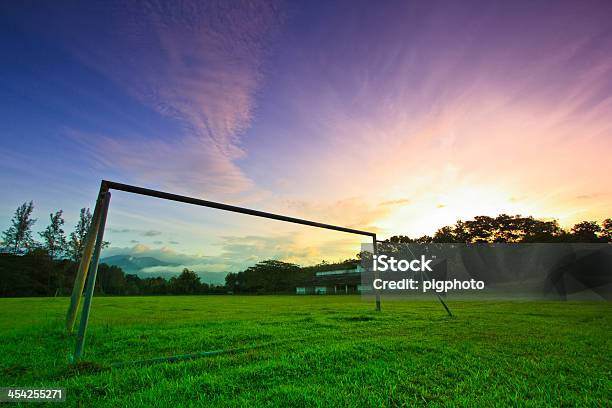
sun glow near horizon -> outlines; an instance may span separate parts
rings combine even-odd
[[[101,178],[374,232],[382,239],[399,234],[417,237],[477,215],[518,214],[556,220],[566,229],[583,220],[601,221],[612,215],[612,74],[611,4],[564,3],[553,8],[543,3],[494,2],[487,8],[475,4],[399,2],[350,4],[306,2],[292,6],[256,0],[249,7],[232,9],[231,18],[217,2],[183,2],[166,7],[154,3],[145,11],[136,5],[93,8],[85,2],[59,8],[41,4],[34,8],[18,3],[2,4],[9,12],[0,14],[3,46],[12,63],[0,65],[1,123],[0,180],[5,187],[0,206],[0,228],[4,231],[15,207],[25,200],[35,200],[38,215],[64,209],[68,228],[72,227],[81,207],[91,206]],[[159,250],[163,247],[200,257],[225,257],[258,251],[295,260],[347,255],[353,248],[344,239],[244,220],[226,226],[223,218],[153,203],[144,210],[142,202],[113,197],[111,242],[118,252],[141,244]],[[143,236],[151,219],[159,235]]]
[[[544,192],[541,196],[533,198],[517,196],[497,186],[492,187],[486,186],[466,185],[454,189],[450,188],[438,193],[433,191],[395,209],[385,217],[375,223],[381,234],[387,238],[393,235],[407,235],[414,239],[424,235],[432,235],[441,227],[454,225],[458,220],[467,221],[481,215],[495,217],[501,214],[529,216],[544,220],[556,220],[561,227],[568,229],[577,223],[583,221],[603,221],[586,210],[576,210],[574,206],[551,208],[551,202],[555,202],[554,197],[546,197]]]

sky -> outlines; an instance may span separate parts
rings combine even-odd
[[[432,1],[362,2],[270,1],[4,2],[0,3],[0,177],[0,229],[5,230],[16,207],[26,200],[35,202],[36,231],[45,227],[50,212],[63,208],[68,232],[75,224],[80,207],[93,207],[100,180],[105,179],[375,232],[383,239],[396,234],[415,236],[434,233],[437,228],[480,215],[519,214],[557,220],[566,228],[581,220],[601,221],[612,216],[612,5],[610,1]],[[114,192],[105,237],[112,243],[103,255],[129,254],[153,256],[201,271],[236,271],[255,261],[273,257],[303,264],[348,258],[360,250],[361,237]]]

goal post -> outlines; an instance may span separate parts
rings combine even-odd
[[[95,206],[90,227],[87,233],[81,258],[75,279],[69,307],[66,319],[66,330],[70,333],[72,332],[85,283],[85,279],[88,273],[92,256],[97,233],[99,229],[101,212],[101,205],[104,195],[108,190],[103,182],[101,184],[100,189]]]
[[[103,239],[106,221],[111,195],[110,191],[106,191],[102,197],[101,209],[98,230],[97,230],[95,247],[93,252],[93,256],[91,260],[91,270],[88,275],[87,280],[87,284],[79,328],[73,361],[79,360],[83,350],[86,333],[95,285],[101,250],[103,245]]]
[[[87,285],[75,351],[73,362],[79,361],[83,350],[85,337],[96,279],[106,220],[110,202],[111,190],[123,191],[135,194],[195,205],[270,219],[370,237],[372,241],[374,254],[376,251],[376,233],[277,214],[180,195],[110,181],[102,180],[90,228],[88,232],[81,259],[75,280],[66,320],[66,329],[70,334],[73,330],[86,279],[87,277]],[[376,311],[381,311],[380,291],[375,290]]]

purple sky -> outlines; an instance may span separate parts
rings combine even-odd
[[[39,229],[45,226],[48,212],[63,207],[70,228],[81,206],[92,206],[100,179],[104,178],[379,232],[383,238],[395,234],[422,235],[461,218],[505,212],[558,219],[563,225],[612,217],[612,3],[608,1],[542,2],[422,2],[231,2],[231,6],[215,2],[21,2],[0,4],[0,43],[4,54],[0,70],[0,180],[5,190],[0,198],[0,227],[5,228],[15,207],[25,200],[36,200]],[[113,198],[108,237],[113,244],[108,253],[143,253],[187,259],[205,269],[227,270],[259,257],[275,256],[300,262],[347,256],[357,251],[360,239],[287,226],[116,194]]]

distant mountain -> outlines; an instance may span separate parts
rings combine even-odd
[[[169,279],[180,274],[178,271],[164,271],[162,267],[176,267],[180,264],[163,261],[153,257],[137,257],[129,255],[116,255],[100,259],[101,263],[105,263],[109,265],[113,265],[119,267],[127,274],[134,274],[142,278],[161,277],[165,279]],[[220,285],[224,284],[227,272],[205,272],[195,271],[200,277],[202,282]],[[152,268],[153,266],[159,269],[155,272],[147,272],[143,270],[146,268]]]
[[[129,255],[116,255],[100,259],[102,260],[100,262],[120,267],[126,274],[136,274],[142,277],[147,277],[158,276],[141,271],[146,268],[164,266],[176,266],[177,264],[166,262],[153,257],[136,257]],[[160,273],[159,276],[165,275],[167,273]],[[177,274],[169,274],[173,276]]]

